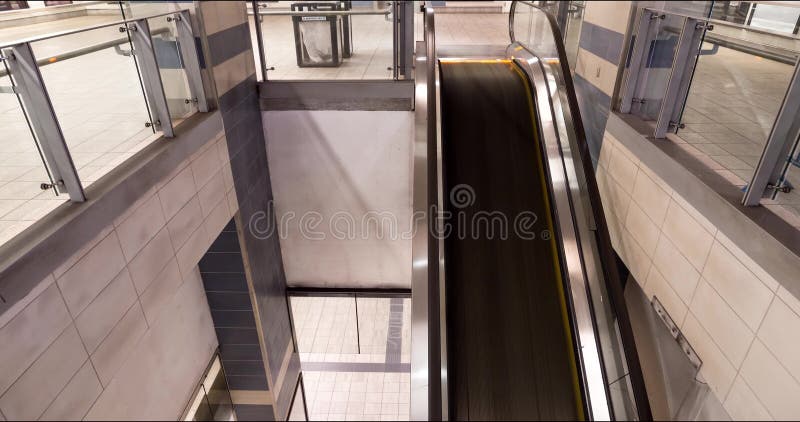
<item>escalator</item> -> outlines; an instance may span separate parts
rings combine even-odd
[[[489,61],[441,61],[442,142],[445,192],[457,192],[460,188],[469,189],[469,203],[448,201],[445,209],[463,221],[472,223],[466,236],[448,236],[444,242],[447,280],[447,316],[452,419],[501,420],[575,420],[583,415],[558,253],[554,238],[541,234],[554,231],[534,111],[525,74],[510,60]],[[536,215],[536,220],[526,233],[517,233],[510,226],[505,234],[499,224],[478,226],[479,218],[488,212],[498,216]]]
[[[605,220],[561,40],[553,17],[528,2],[513,2],[510,23],[510,46],[436,46],[433,10],[425,10],[425,41],[417,44],[414,208],[429,217],[412,241],[412,420],[578,420],[649,419],[649,409]],[[526,27],[515,23],[517,3],[524,4]]]

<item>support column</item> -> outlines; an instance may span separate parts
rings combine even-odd
[[[273,406],[273,415],[262,414],[254,415],[238,413],[239,419],[286,419],[300,372],[299,356],[294,345],[288,303],[286,299],[286,284],[278,233],[266,233],[261,230],[270,222],[274,224],[273,196],[269,176],[264,133],[258,96],[256,76],[246,4],[216,1],[197,3],[206,35],[206,62],[216,86],[218,107],[222,115],[239,209],[236,221],[253,313],[265,366],[265,372]]]

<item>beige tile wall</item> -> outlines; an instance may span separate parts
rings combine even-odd
[[[627,22],[626,18],[630,11],[632,1],[592,1],[586,3],[584,18],[585,21],[619,33],[625,33],[627,29]]]
[[[238,208],[229,165],[226,139],[221,133],[190,157],[45,279],[17,306],[0,316],[0,413],[9,419],[177,419],[218,344],[197,266],[198,261]]]
[[[575,72],[598,88],[603,92],[609,96],[613,96],[614,89],[617,75],[617,66],[583,48],[579,48],[575,68]]]
[[[789,293],[703,216],[675,192],[611,135],[606,132],[600,156],[597,177],[613,245],[649,297],[657,296],[680,327],[703,361],[700,373],[734,419],[800,419],[800,301]]]

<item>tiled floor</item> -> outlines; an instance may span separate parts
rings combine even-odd
[[[310,420],[408,420],[410,392],[410,324],[411,299],[393,298],[357,298],[357,315],[355,298],[292,297],[291,301],[293,317],[303,370],[305,391]]]
[[[729,49],[720,47],[715,55],[700,56],[682,121],[686,125],[673,140],[737,187],[743,188],[751,179],[782,101],[793,71],[792,66]],[[796,190],[788,194],[780,194],[777,200],[764,200],[764,205],[776,212],[794,226],[800,228],[800,195]],[[793,186],[800,186],[800,174],[793,168],[795,172],[790,174],[790,181]],[[711,45],[705,45],[703,49],[710,49]]]
[[[436,41],[437,45],[458,44],[477,44],[506,45],[510,42],[508,26],[508,13],[477,14],[469,13],[439,13],[435,15]],[[416,13],[415,18],[415,39],[419,41],[423,39],[424,32],[421,13]]]
[[[268,68],[268,78],[272,80],[293,79],[337,79],[341,80],[366,79],[392,79],[392,52],[393,46],[392,23],[383,16],[376,15],[352,16],[353,52],[352,57],[345,59],[340,67],[301,68],[297,66],[292,20],[290,16],[265,16],[262,24]],[[450,44],[508,44],[508,15],[500,13],[490,14],[443,14],[436,15],[437,44],[441,45]],[[420,41],[423,37],[421,14],[417,13],[415,17],[415,38]],[[257,47],[256,36],[253,30],[253,18],[250,17],[253,45]],[[257,64],[259,51],[255,51]],[[260,69],[257,70],[261,80]]]
[[[44,66],[40,69],[67,144],[83,185],[87,187],[155,139],[152,129],[144,126],[149,120],[147,106],[133,58],[118,54],[112,47],[96,52]],[[9,93],[0,93],[0,246],[68,199],[66,193],[56,197],[53,191],[42,191],[39,185],[50,180],[16,95]],[[43,41],[32,44],[34,54],[41,58],[123,37],[114,26]],[[110,16],[86,16],[35,25],[41,33],[83,27],[108,21]],[[182,71],[164,70],[161,75],[169,98],[185,98],[188,89]],[[19,36],[32,36],[31,27],[0,29],[0,40],[7,41]],[[151,27],[154,31],[167,26],[166,17],[151,20]],[[190,109],[171,109],[175,117],[185,115]],[[0,86],[11,86],[9,76],[0,77]],[[122,49],[129,50],[129,44],[123,44]]]
[[[148,119],[147,108],[132,59],[118,54],[111,48],[98,52],[45,66],[41,70],[68,145],[84,186],[88,186],[153,140],[153,133],[143,125]],[[66,195],[55,196],[53,191],[40,191],[39,184],[50,181],[16,96],[0,93],[0,246],[67,200]],[[265,17],[262,24],[269,58],[268,65],[276,68],[268,75],[272,79],[387,79],[392,77],[392,25],[384,16],[373,15],[352,17],[354,54],[342,66],[335,68],[297,68],[291,17]],[[439,44],[505,43],[507,39],[507,14],[442,14],[437,17],[437,35]],[[54,55],[119,37],[116,26],[53,39],[34,44],[34,52],[39,57]],[[111,14],[107,16],[87,16],[0,30],[0,43],[44,33],[82,27],[119,19],[118,15]],[[162,75],[166,89],[178,97],[185,91],[182,75]],[[162,11],[139,8],[133,14],[139,16]],[[417,37],[421,38],[420,14],[417,14]],[[1,77],[0,86],[10,86],[9,77]],[[151,29],[157,29],[159,25],[151,21]]]
[[[267,62],[268,73],[268,79],[274,80],[287,79],[356,79],[392,79],[393,30],[391,21],[387,21],[383,15],[354,15],[352,19],[352,56],[344,59],[339,67],[297,67],[293,22],[291,16],[263,16],[262,26]],[[255,38],[255,33],[251,32],[254,47],[258,45]],[[252,29],[253,18],[251,15],[250,20]],[[261,80],[260,69],[257,70]],[[257,55],[256,64],[260,60]]]
[[[683,120],[687,125],[674,140],[737,186],[744,186],[750,179],[791,75],[791,66],[721,48],[716,55],[701,57]],[[42,72],[82,181],[87,186],[152,141],[152,132],[143,126],[147,119],[147,110],[132,60],[107,49],[96,53],[42,67]],[[0,94],[0,245],[67,200],[39,189],[39,183],[50,181],[14,94]],[[352,16],[354,55],[337,68],[299,68],[296,64],[292,22],[289,16],[267,16],[262,23],[270,68],[269,79],[387,79],[391,77],[392,53],[392,27],[384,16]],[[443,14],[436,15],[438,44],[502,44],[508,42],[507,14]],[[50,55],[118,37],[117,28],[110,28],[59,38],[33,45],[38,56]],[[108,21],[110,16],[87,16],[15,29],[0,29],[0,42],[48,30],[60,30]],[[796,227],[800,227],[800,193],[796,190],[763,203]],[[789,181],[795,186],[800,186],[800,171],[791,167]],[[421,14],[415,16],[416,39],[422,39]],[[1,77],[0,86],[10,86],[8,77]],[[174,84],[167,77],[164,84]]]

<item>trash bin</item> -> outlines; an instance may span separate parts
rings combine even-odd
[[[296,48],[297,62],[298,67],[337,67],[342,63],[344,46],[342,20],[342,16],[325,16],[303,15],[301,16],[292,16]],[[339,7],[339,2],[300,2],[291,4],[291,11],[336,11]]]

